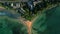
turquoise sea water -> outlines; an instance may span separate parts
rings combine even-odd
[[[42,17],[40,15],[38,18],[33,24],[32,29],[33,27],[34,33],[32,34],[60,34],[60,6],[59,5],[56,7],[46,11],[47,12],[43,14]],[[32,32],[33,32],[33,31],[32,30]],[[44,32],[43,33],[43,31],[44,31]]]
[[[44,13],[37,18],[36,21],[34,21],[33,25],[32,25],[32,34],[60,34],[60,6],[57,6],[57,7],[51,9],[46,11],[48,11],[48,13]],[[27,31],[25,27],[23,24],[22,25],[17,22],[12,21],[12,22],[6,18],[2,20],[2,19],[0,19],[0,34],[27,34]],[[6,21],[5,19],[7,19]],[[1,23],[3,24],[1,25]],[[8,25],[9,24],[9,25]],[[23,26],[22,26],[23,25]],[[20,30],[19,30],[20,29]]]
[[[48,34],[60,34],[60,6],[58,6],[55,8],[48,11],[55,11],[51,14],[49,15],[51,16],[47,16],[47,26],[48,32],[45,33]]]

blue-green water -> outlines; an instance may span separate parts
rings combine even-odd
[[[38,18],[33,24],[33,28],[32,26],[34,33],[32,34],[60,34],[60,6],[58,6],[56,7],[46,11],[47,12],[43,14],[42,17],[40,15]]]
[[[21,15],[15,14],[14,14],[10,12],[7,10],[0,10],[0,34],[27,34],[27,30],[26,26],[25,26],[22,24],[20,24],[22,23],[16,20],[18,16],[19,17]]]
[[[0,16],[0,34],[27,34],[27,30],[25,26],[17,21],[14,20],[16,19],[11,19],[11,20],[7,18],[3,17]]]
[[[43,14],[38,16],[38,17],[34,22],[32,26],[32,34],[60,34],[60,6],[58,6],[49,10],[46,10],[49,12],[43,13]],[[27,30],[23,24],[19,24],[19,22],[16,22],[11,20],[11,21],[8,19],[7,18],[3,19],[2,18],[1,16],[0,21],[0,34],[27,34]]]
[[[53,13],[53,15],[52,13],[50,17],[48,17],[47,22],[48,31],[47,34],[60,34],[60,6],[59,6],[55,8],[54,9],[55,9]],[[51,10],[52,12],[53,10],[53,9]]]

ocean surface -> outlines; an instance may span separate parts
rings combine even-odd
[[[49,34],[60,34],[60,6],[57,6],[57,7],[47,11],[54,12],[48,15],[47,16],[47,27],[48,31],[44,33]]]
[[[42,14],[44,15],[41,15],[37,18],[33,24],[32,29],[33,27],[32,33],[34,30],[34,33],[32,34],[60,34],[60,5],[59,5],[55,7],[46,11],[47,12]]]
[[[35,32],[33,34],[60,34],[60,6],[57,6],[58,7],[52,8],[53,9],[47,10],[47,12],[46,13],[44,13],[37,18],[36,21],[33,23],[33,25],[32,25],[32,32]],[[9,26],[12,27],[11,24],[16,22],[6,21],[6,23],[4,22],[4,20],[2,21],[2,20],[0,20],[0,23],[3,23],[3,27],[1,27],[1,25],[0,25],[0,34],[6,34],[7,33],[7,34],[25,34],[25,33],[28,34],[26,33],[26,30],[25,30],[26,29],[25,26],[24,27],[20,24],[17,21],[16,23],[18,23],[19,25],[17,25],[17,27],[16,27],[16,24],[14,24],[14,27],[11,29],[8,27],[8,23],[11,23]],[[10,13],[7,13],[7,12],[0,12],[0,17],[2,14],[3,16],[5,15],[10,17],[13,17],[14,18],[16,15],[13,16],[13,14]],[[20,29],[20,33],[18,27],[22,29]],[[7,29],[9,30],[7,31]],[[43,33],[41,33],[42,31]],[[47,30],[45,31],[45,30]],[[14,31],[12,32],[12,31]],[[16,28],[15,27],[16,27]],[[24,28],[25,28],[25,29]],[[17,29],[18,29],[18,30]],[[8,32],[9,31],[9,32]],[[44,31],[44,32],[43,31]],[[10,32],[11,32],[11,33]]]

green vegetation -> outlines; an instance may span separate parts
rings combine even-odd
[[[38,15],[45,12],[44,11],[48,10],[50,7],[53,7],[56,6],[58,4],[58,2],[53,3],[53,2],[50,2],[49,3],[44,1],[41,3],[36,4],[35,8],[34,8],[34,12],[33,12],[34,14],[32,14],[32,11],[29,10],[29,8],[27,7],[27,5],[22,8],[26,11],[25,15],[23,15],[27,20],[31,20],[34,18]],[[51,3],[52,3],[52,4]],[[42,4],[42,5],[41,5]],[[40,6],[39,5],[40,5]],[[40,7],[41,6],[41,7]]]
[[[22,17],[28,20],[33,20],[31,19],[36,18],[34,17],[44,12],[44,10],[47,10],[45,9],[49,10],[46,8],[48,8],[52,7],[52,4],[54,6],[58,4],[59,2],[55,0],[54,1],[50,0],[44,1],[46,0],[42,0],[42,2],[41,3],[37,3],[34,7],[34,11],[30,11],[29,6],[28,8],[28,4],[27,6],[25,2],[22,2],[21,5],[25,5],[20,8],[22,8],[26,11],[24,12],[26,13],[22,14],[17,11],[19,9],[15,9],[8,6],[5,6],[1,4],[0,5],[1,6],[7,9],[8,10],[14,10],[16,14],[17,13],[23,15],[20,17]],[[24,11],[19,11],[22,12]],[[48,3],[48,1],[49,1],[49,2]],[[32,15],[32,13],[33,13],[33,14]]]

